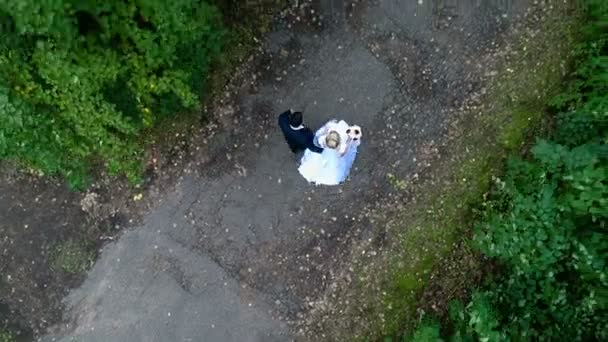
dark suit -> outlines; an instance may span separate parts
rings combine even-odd
[[[309,128],[305,127],[295,130],[290,126],[289,121],[289,117],[290,111],[287,111],[279,115],[278,123],[291,150],[295,153],[307,149],[317,153],[322,153],[323,149],[313,144],[314,137],[314,133]]]

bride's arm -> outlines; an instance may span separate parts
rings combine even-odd
[[[347,141],[346,143],[341,145],[339,149],[340,157],[342,157],[346,154],[350,147],[351,143],[351,141]]]
[[[345,147],[340,151],[340,155],[343,156],[352,148],[355,148],[359,146],[361,142],[360,140],[353,140],[349,139]]]
[[[326,148],[325,140],[326,136],[325,134],[323,135],[318,135],[314,137],[314,143],[318,146],[322,148]]]
[[[326,135],[328,132],[329,129],[326,124],[325,126],[322,127],[315,132],[315,138],[319,138]]]
[[[314,143],[323,148],[325,148],[325,139],[327,135],[328,134],[332,124],[332,121],[330,121],[316,131],[315,134],[314,139]]]

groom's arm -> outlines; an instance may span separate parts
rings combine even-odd
[[[322,153],[324,149],[320,147],[315,144],[317,138],[309,128],[305,128],[306,132],[307,140],[307,148],[313,152],[318,153]]]
[[[311,145],[307,148],[313,152],[317,153],[321,153],[323,152],[323,148],[317,146],[313,144],[309,144]]]
[[[284,129],[288,129],[289,127],[289,116],[291,113],[292,112],[291,109],[280,114],[278,119],[278,123],[280,127]]]

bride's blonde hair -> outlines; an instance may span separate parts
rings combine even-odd
[[[327,135],[325,139],[326,146],[331,149],[335,149],[339,146],[340,142],[340,135],[335,131],[330,131]]]

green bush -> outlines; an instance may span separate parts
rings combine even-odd
[[[566,340],[608,340],[607,312],[608,306],[608,244],[606,224],[608,216],[608,152],[606,142],[608,134],[608,59],[606,52],[606,32],[588,28],[592,39],[579,47],[575,74],[566,92],[551,103],[560,111],[556,128],[550,140],[540,140],[532,149],[532,158],[528,160],[514,159],[509,162],[504,181],[500,181],[496,195],[484,223],[480,224],[475,239],[480,250],[487,255],[493,257],[506,267],[506,271],[489,291],[502,316],[502,329],[511,335],[525,339]],[[607,11],[606,4],[590,12],[594,20],[605,20]]]
[[[4,330],[0,330],[0,342],[15,342],[15,339],[13,334],[9,332]]]
[[[507,271],[491,290],[491,294],[503,315],[503,324],[507,325],[509,333],[516,336],[530,336],[534,338],[588,340],[602,336],[607,339],[604,323],[607,317],[601,314],[606,308],[608,277],[606,262],[608,258],[608,242],[605,224],[608,217],[608,171],[605,158],[601,157],[601,145],[589,143],[573,148],[568,148],[553,142],[541,141],[533,149],[534,161],[511,161],[504,181],[501,185],[499,199],[508,202],[508,210],[488,213],[487,221],[480,225],[476,238],[480,251],[494,258],[507,267]]]
[[[404,338],[404,342],[439,342],[443,341],[440,335],[440,325],[438,322],[431,320],[425,320],[420,326],[414,333],[411,338]]]
[[[608,195],[608,67],[606,21],[608,10],[608,3],[591,1],[590,24],[585,30],[585,43],[578,47],[574,74],[565,93],[555,98],[551,103],[558,111],[555,129],[547,140],[539,140],[532,149],[529,159],[513,158],[508,161],[504,177],[497,181],[482,220],[477,225],[473,243],[481,252],[498,263],[502,272],[487,286],[478,290],[466,308],[455,304],[450,311],[451,323],[441,331],[453,341],[571,341],[591,341],[608,340]]]
[[[26,0],[0,0],[0,123],[0,158],[14,160],[45,173],[65,175],[74,186],[81,186],[92,165],[101,161],[111,174],[125,174],[132,179],[138,178],[142,146],[138,141],[138,133],[163,118],[185,108],[196,105],[211,63],[220,51],[224,34],[219,11],[203,1],[189,0],[162,1],[158,0],[122,1],[64,0],[48,1]]]
[[[454,342],[494,341],[502,341],[507,338],[504,332],[499,331],[499,323],[489,295],[478,292],[473,295],[472,300],[465,308],[460,301],[455,301],[450,304],[449,312],[451,323],[451,332],[449,337],[449,341]],[[404,338],[404,342],[435,342],[446,341],[441,336],[441,325],[436,321],[425,318],[419,325],[410,338]]]

